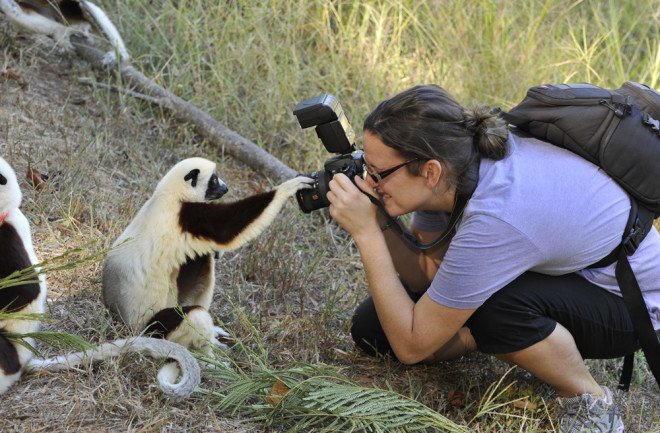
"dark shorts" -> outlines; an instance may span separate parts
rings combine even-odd
[[[630,317],[621,298],[589,282],[575,274],[548,276],[528,271],[493,295],[466,322],[481,352],[492,354],[501,354],[519,351],[547,338],[559,323],[571,333],[583,359],[603,359],[620,357],[635,352],[639,347]],[[390,346],[379,322],[372,299],[368,298],[356,309],[351,330],[356,345],[371,354],[392,352]],[[422,295],[409,292],[410,297],[416,302]]]

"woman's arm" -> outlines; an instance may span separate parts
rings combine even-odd
[[[378,222],[377,209],[349,179],[342,175],[336,175],[330,183],[331,190],[328,194],[331,216],[351,234],[359,249],[378,316],[387,337],[397,357],[404,363],[415,363],[429,358],[439,349],[454,338],[475,309],[465,310],[451,308],[440,305],[425,295],[416,303],[411,300],[400,281],[395,266],[395,260],[405,275],[423,271],[424,263],[428,263],[427,258],[421,258],[419,254],[410,254],[417,259],[406,259],[403,247],[403,239],[396,240],[388,233],[392,246],[388,244]],[[410,265],[411,270],[403,268],[406,264]],[[389,247],[397,253],[391,255]]]
[[[398,278],[383,236],[379,236],[379,231],[363,232],[354,237],[361,254],[371,293],[379,319],[392,348],[400,362],[411,364],[419,362],[429,358],[438,350],[456,337],[459,331],[475,309],[455,309],[438,304],[426,294],[416,303],[410,299]]]

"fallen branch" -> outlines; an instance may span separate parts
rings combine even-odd
[[[126,61],[107,62],[106,53],[90,45],[85,37],[72,35],[70,39],[78,55],[90,63],[94,68],[117,74],[136,91],[148,96],[160,106],[167,110],[180,120],[195,125],[197,132],[211,142],[223,147],[224,151],[248,165],[254,170],[263,174],[278,182],[294,177],[298,173],[251,141],[243,137],[220,123],[203,111],[165,89],[145,76]]]

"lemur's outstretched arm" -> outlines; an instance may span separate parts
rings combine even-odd
[[[300,176],[286,181],[273,190],[248,197],[232,203],[187,202],[182,204],[179,216],[179,223],[183,231],[189,233],[195,237],[211,241],[217,244],[219,250],[229,250],[237,248],[258,236],[275,218],[289,197],[301,188],[309,188],[312,179]]]

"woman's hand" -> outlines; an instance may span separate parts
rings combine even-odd
[[[356,176],[355,179],[355,184],[344,174],[339,173],[333,176],[333,179],[329,183],[330,190],[327,194],[328,201],[330,202],[329,211],[334,220],[336,221],[357,240],[356,238],[362,235],[367,235],[375,231],[380,232],[376,217],[377,215],[377,208],[365,194],[375,196],[373,190],[366,181]]]

